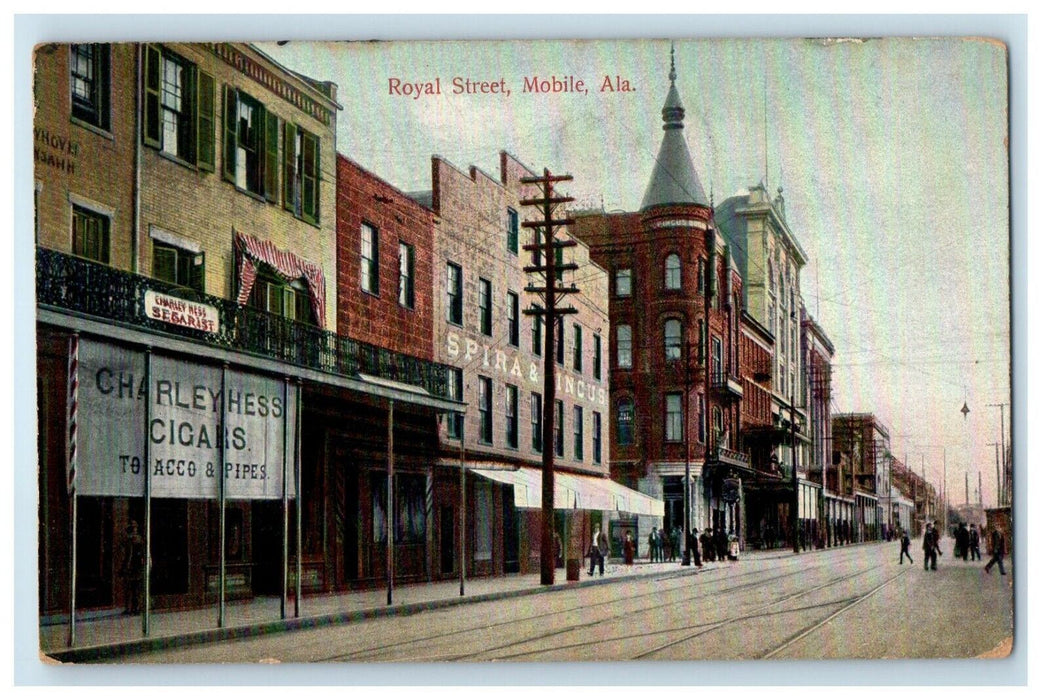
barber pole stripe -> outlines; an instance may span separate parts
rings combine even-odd
[[[77,456],[77,426],[78,404],[78,370],[79,336],[75,334],[70,337],[69,366],[69,373],[68,377],[69,387],[68,440],[69,449],[68,456],[67,483],[67,492],[72,494],[75,487]]]

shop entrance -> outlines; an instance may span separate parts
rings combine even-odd
[[[281,595],[281,571],[283,556],[283,542],[281,501],[252,501],[251,529],[252,533],[252,556],[253,570],[252,574],[253,592],[257,595]]]
[[[455,533],[454,510],[452,506],[445,505],[440,507],[439,516],[440,526],[439,563],[441,575],[452,575],[455,570]]]
[[[520,541],[519,531],[521,526],[518,512],[514,504],[514,496],[513,487],[505,486],[502,490],[504,563],[504,573],[518,573],[520,569],[519,555]]]

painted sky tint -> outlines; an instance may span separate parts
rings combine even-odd
[[[703,187],[717,202],[759,181],[784,189],[787,219],[810,261],[801,274],[804,300],[835,344],[834,411],[874,412],[892,432],[894,454],[916,466],[924,453],[928,477],[939,479],[946,453],[951,502],[964,501],[964,471],[982,472],[985,504],[992,502],[995,482],[994,442],[999,440],[999,411],[986,405],[1009,401],[1009,262],[1006,49],[996,42],[952,38],[828,42],[813,40],[737,40],[675,41],[678,89],[686,111],[685,132]],[[496,176],[499,149],[507,150],[535,168],[573,174],[570,191],[582,204],[634,211],[640,204],[662,138],[660,110],[668,88],[669,41],[614,41],[259,44],[265,51],[292,69],[339,84],[338,150],[405,191],[429,189],[429,156],[440,154],[462,169],[472,164]],[[583,78],[589,95],[523,95],[525,76]],[[510,97],[450,95],[453,77],[507,81]],[[390,77],[418,83],[440,77],[444,95],[416,100],[388,95]],[[598,93],[604,75],[628,78],[635,92]],[[959,411],[964,401],[972,411],[966,420]]]

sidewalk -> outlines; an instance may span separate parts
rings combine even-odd
[[[40,625],[40,646],[43,654],[62,662],[103,661],[131,653],[338,624],[376,617],[411,614],[415,612],[467,603],[508,598],[550,591],[658,576],[689,576],[697,571],[695,566],[683,567],[680,561],[661,563],[636,563],[628,568],[618,560],[606,565],[605,576],[588,576],[585,567],[578,582],[567,582],[565,569],[556,569],[554,585],[540,586],[538,574],[500,576],[465,580],[464,596],[459,596],[459,579],[438,582],[394,586],[392,606],[386,604],[387,593],[385,588],[303,597],[298,619],[294,617],[294,601],[289,598],[286,619],[280,619],[280,599],[276,597],[257,597],[249,601],[227,602],[225,626],[219,629],[217,605],[196,609],[152,613],[150,617],[150,637],[142,635],[142,616],[78,614],[75,647],[68,648],[68,618]],[[728,566],[729,562],[704,563],[703,570]]]

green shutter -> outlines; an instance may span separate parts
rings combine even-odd
[[[202,170],[213,172],[215,167],[214,128],[215,117],[214,78],[210,75],[202,71],[198,71],[197,78],[196,112],[197,140],[196,148],[197,152],[196,165]]]
[[[161,55],[159,48],[153,45],[145,45],[145,56],[143,118],[143,142],[147,145],[157,148],[161,147],[161,114],[160,91]]]
[[[279,149],[280,134],[279,129],[279,121],[276,115],[267,111],[265,115],[265,139],[264,182],[264,197],[271,202],[278,202],[279,193],[279,170],[280,166]]]
[[[285,122],[284,127],[283,147],[284,151],[284,183],[283,192],[284,208],[290,211],[295,211],[296,192],[295,181],[296,170],[295,155],[295,140],[297,128],[293,123]]]
[[[176,250],[168,246],[161,245],[154,242],[153,247],[153,277],[156,279],[173,283],[177,282],[177,262],[178,254]]]
[[[222,174],[224,179],[234,182],[236,181],[236,167],[235,163],[237,147],[237,97],[236,90],[229,85],[225,85],[223,99],[224,129],[223,127],[224,145]]]
[[[302,188],[302,209],[304,218],[313,223],[319,223],[319,156],[318,137],[307,132],[303,132],[303,165]]]
[[[194,289],[203,293],[205,290],[205,254],[202,252],[193,256],[191,261],[189,275],[189,286]]]

